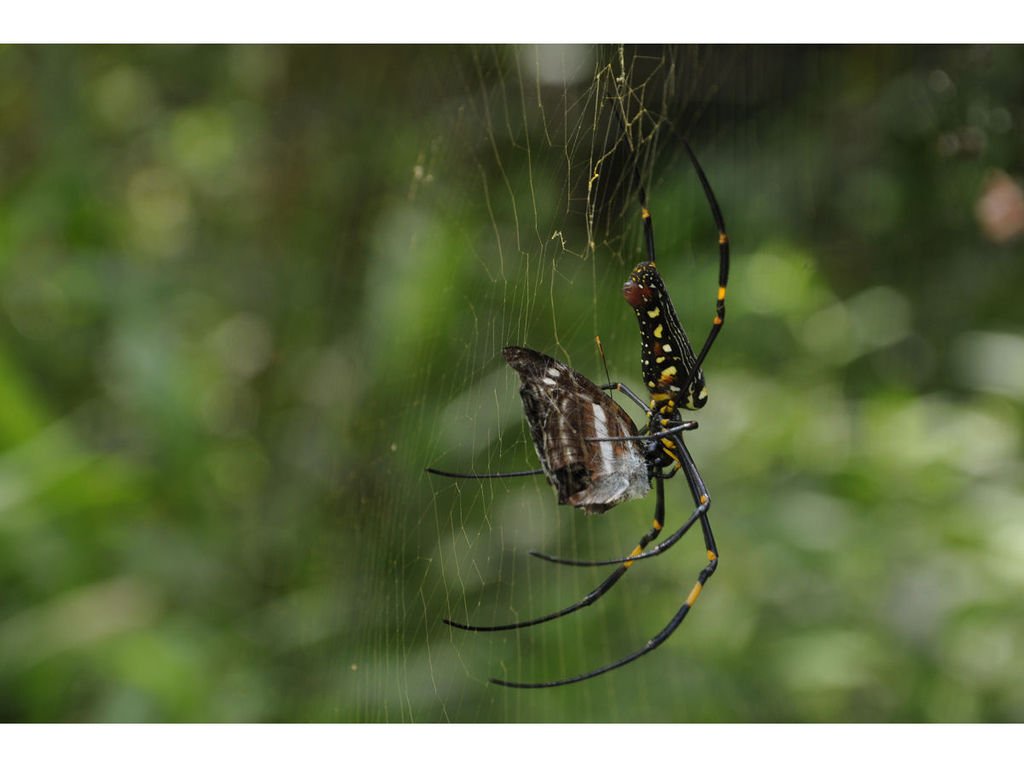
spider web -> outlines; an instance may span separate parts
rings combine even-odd
[[[607,378],[593,339],[601,336],[611,377],[639,389],[639,343],[634,317],[621,296],[621,283],[644,255],[633,163],[645,181],[665,273],[678,307],[699,341],[712,314],[717,265],[715,230],[697,181],[672,131],[685,134],[702,119],[704,95],[715,87],[700,50],[542,46],[467,49],[455,66],[462,91],[450,106],[450,117],[419,157],[407,199],[391,216],[397,234],[375,254],[368,285],[388,284],[390,302],[431,325],[422,371],[408,371],[394,397],[401,405],[392,446],[414,476],[396,478],[366,536],[383,538],[392,560],[363,562],[368,601],[380,613],[356,648],[375,649],[369,660],[351,662],[358,683],[359,719],[397,721],[462,721],[576,719],[585,721],[687,719],[678,699],[696,674],[693,642],[675,640],[646,660],[592,682],[546,693],[544,700],[490,686],[487,677],[541,681],[583,672],[635,651],[667,621],[685,597],[704,559],[699,536],[678,546],[671,555],[636,568],[596,605],[546,625],[508,632],[472,633],[446,627],[443,617],[485,625],[525,620],[570,604],[594,588],[611,569],[557,567],[528,556],[531,549],[582,557],[611,557],[625,555],[651,523],[654,494],[593,519],[558,504],[543,477],[480,481],[420,476],[425,465],[463,472],[512,471],[539,466],[522,415],[517,379],[500,357],[504,345],[526,345],[562,359],[597,382]],[[688,516],[692,505],[684,480],[667,484],[668,528]],[[403,355],[401,328],[377,323],[378,344]],[[665,667],[677,670],[666,688]]]

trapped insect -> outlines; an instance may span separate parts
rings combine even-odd
[[[540,617],[503,625],[481,626],[445,619],[450,626],[474,632],[502,631],[523,628],[560,618],[590,605],[606,594],[637,561],[662,554],[699,521],[708,560],[686,598],[667,624],[640,649],[599,668],[562,679],[543,682],[519,682],[492,678],[491,683],[516,688],[550,688],[587,680],[630,663],[661,645],[679,627],[718,565],[718,551],[707,515],[711,496],[683,439],[683,433],[697,428],[697,422],[682,419],[682,411],[701,409],[709,396],[701,366],[724,324],[730,248],[724,219],[706,175],[687,141],[681,140],[702,186],[718,231],[719,279],[715,313],[710,331],[696,355],[676,314],[655,261],[653,222],[635,161],[633,167],[638,190],[647,259],[636,266],[623,287],[623,295],[639,319],[642,371],[650,399],[648,404],[621,382],[599,386],[565,364],[539,352],[521,347],[506,347],[503,353],[507,362],[520,375],[522,404],[542,469],[505,473],[469,474],[427,468],[433,474],[457,478],[487,479],[543,474],[558,493],[558,503],[571,505],[589,513],[602,513],[624,501],[644,497],[654,484],[655,508],[653,523],[628,556],[596,561],[577,561],[535,552],[529,554],[555,563],[579,566],[619,565],[595,589],[573,604]],[[663,530],[665,515],[664,481],[681,471],[686,479],[695,505],[684,523],[659,545],[646,549]],[[641,429],[606,392],[616,389],[645,411],[645,422]]]

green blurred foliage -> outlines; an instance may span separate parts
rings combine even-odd
[[[705,368],[712,397],[689,444],[711,490],[721,566],[691,616],[663,648],[627,668],[581,685],[552,691],[508,691],[486,685],[489,675],[541,680],[587,670],[636,649],[675,613],[704,560],[697,537],[636,568],[599,604],[557,622],[508,635],[456,633],[441,618],[498,623],[547,612],[585,595],[602,573],[535,562],[530,548],[589,556],[624,555],[650,522],[650,498],[589,519],[557,506],[543,479],[463,484],[426,476],[422,467],[513,469],[535,465],[512,375],[500,362],[504,344],[525,344],[565,359],[595,380],[604,378],[592,339],[601,334],[613,378],[639,385],[636,326],[619,288],[642,249],[633,186],[600,81],[619,51],[610,48],[140,47],[0,47],[0,659],[0,718],[9,721],[1022,721],[1024,669],[1015,655],[1024,626],[1024,418],[1024,242],[1012,223],[1024,159],[1024,49],[1016,47],[627,48],[633,99],[689,136],[719,197],[734,242],[727,324]],[[711,317],[717,267],[710,215],[685,155],[668,130],[646,134],[641,150],[662,270],[692,337]],[[685,483],[669,484],[669,528],[689,514]],[[984,202],[995,189],[1005,228],[994,230]]]

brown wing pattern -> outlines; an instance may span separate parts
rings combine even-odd
[[[521,381],[520,393],[534,445],[546,476],[558,494],[558,502],[580,508],[589,514],[601,513],[623,501],[643,497],[651,489],[648,467],[639,441],[612,442],[591,440],[595,438],[633,436],[638,434],[636,426],[628,414],[602,390],[580,373],[551,357],[527,348],[507,347],[503,351],[506,361],[519,374]]]

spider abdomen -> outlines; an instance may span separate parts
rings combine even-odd
[[[638,264],[623,287],[624,298],[633,308],[639,323],[642,349],[642,366],[644,381],[657,408],[663,413],[669,414],[680,408],[695,410],[702,408],[707,402],[706,384],[702,371],[696,368],[696,357],[676,313],[663,281],[654,263],[649,261]]]

